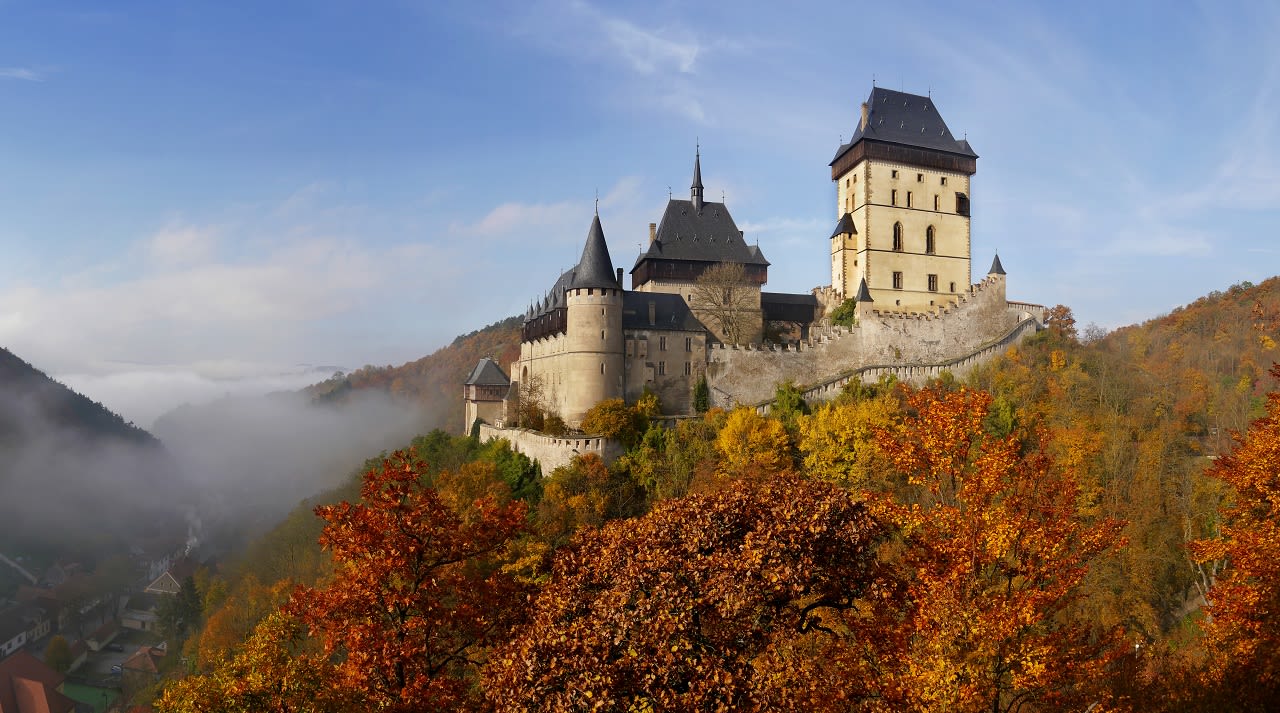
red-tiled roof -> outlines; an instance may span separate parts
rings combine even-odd
[[[75,702],[55,690],[66,678],[23,650],[0,662],[0,713],[69,713],[75,709]]]

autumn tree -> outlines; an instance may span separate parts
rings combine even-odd
[[[643,518],[583,530],[556,559],[553,577],[534,601],[531,621],[495,652],[483,675],[486,695],[500,711],[652,710],[847,710],[873,701],[887,709],[897,692],[882,688],[873,661],[892,660],[897,638],[892,634],[899,593],[875,552],[886,532],[849,493],[831,485],[792,476],[733,482],[727,490],[667,501]]]
[[[474,693],[471,679],[484,648],[505,637],[519,610],[509,605],[522,593],[519,584],[498,569],[500,550],[525,526],[525,503],[516,499],[500,505],[489,495],[477,500],[469,517],[450,508],[435,489],[423,484],[426,467],[403,452],[397,452],[364,476],[360,502],[318,507],[315,513],[326,522],[319,543],[336,561],[333,577],[320,586],[299,588],[288,607],[322,643],[324,654],[335,662],[339,685],[366,698],[372,707],[384,710],[411,710],[467,707]]]
[[[306,627],[295,617],[278,611],[270,614],[255,626],[251,634],[232,658],[222,661],[208,672],[184,678],[167,687],[155,706],[160,713],[342,713],[353,710],[369,709],[357,691],[340,685],[337,671],[330,661],[305,644]]]
[[[934,388],[905,392],[905,408],[897,424],[880,432],[879,443],[901,480],[894,497],[874,500],[873,510],[898,523],[906,537],[900,562],[909,579],[908,592],[913,605],[903,623],[911,636],[903,667],[894,673],[918,709],[968,711],[1014,711],[1028,705],[1045,710],[1084,705],[1114,652],[1111,635],[1072,621],[1063,614],[1081,595],[1079,586],[1094,559],[1118,544],[1120,523],[1111,520],[1087,521],[1077,511],[1078,488],[1069,474],[1056,467],[1035,438],[1012,435],[997,439],[983,429],[992,402],[989,393],[963,388],[950,392]]]
[[[888,395],[875,398],[842,401],[820,405],[811,415],[800,417],[797,422],[798,444],[804,471],[808,475],[855,490],[884,489],[884,475],[888,470],[886,457],[877,445],[876,434],[892,425],[898,406]]]
[[[638,514],[642,509],[644,500],[642,491],[625,473],[612,469],[595,453],[577,455],[566,465],[554,469],[545,481],[543,497],[538,506],[538,530],[540,535],[556,546],[565,543],[576,529],[582,526],[599,526],[608,520]]]
[[[72,662],[72,657],[69,645],[65,637],[56,635],[51,638],[44,651],[44,662],[59,673],[66,673]]]
[[[793,467],[792,443],[781,421],[760,416],[753,408],[740,406],[729,413],[723,426],[718,433],[715,444],[720,457],[719,471],[722,475],[735,476],[782,472]]]
[[[1191,550],[1199,561],[1227,561],[1227,566],[1211,586],[1203,626],[1208,657],[1209,682],[1216,690],[1218,703],[1225,709],[1248,711],[1269,711],[1280,698],[1280,622],[1274,614],[1280,610],[1280,391],[1268,394],[1266,416],[1254,423],[1244,435],[1237,437],[1237,447],[1231,454],[1218,459],[1209,473],[1229,485],[1235,495],[1224,510],[1220,536],[1191,543]],[[1272,367],[1272,375],[1280,379],[1280,367]]]
[[[703,272],[695,281],[692,290],[691,306],[700,319],[706,321],[715,333],[728,344],[739,344],[754,337],[761,327],[758,299],[758,290],[747,279],[744,265],[737,263],[717,263]]]

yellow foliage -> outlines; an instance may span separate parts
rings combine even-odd
[[[722,459],[719,470],[724,475],[742,475],[756,473],[777,473],[789,469],[792,463],[790,438],[782,424],[778,421],[760,416],[753,408],[739,407],[729,414],[716,440],[716,447]]]
[[[813,477],[853,489],[864,490],[869,488],[871,476],[876,472],[884,472],[883,461],[875,445],[876,430],[890,427],[897,406],[886,396],[870,400],[838,404],[826,404],[812,414],[798,418],[798,445],[805,471]]]

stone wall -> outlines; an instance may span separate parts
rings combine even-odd
[[[540,463],[543,476],[547,475],[556,468],[568,464],[575,455],[595,453],[608,464],[624,452],[619,442],[596,436],[552,436],[527,429],[509,428],[500,428],[484,423],[480,428],[480,442],[486,442],[496,439],[506,439],[513,449]]]
[[[938,364],[967,355],[1007,336],[1023,319],[1043,317],[1029,306],[1008,304],[1005,299],[1005,277],[992,275],[963,294],[958,304],[930,312],[910,313],[874,310],[874,304],[862,308],[858,325],[851,329],[840,327],[814,327],[809,340],[785,347],[774,346],[737,348],[716,346],[710,349],[707,376],[714,405],[728,407],[736,403],[758,404],[771,398],[779,382],[789,379],[803,388],[823,384],[862,367],[879,364],[906,367]]]

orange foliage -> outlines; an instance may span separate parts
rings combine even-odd
[[[557,558],[553,577],[535,600],[531,623],[495,652],[484,674],[485,691],[498,711],[645,710],[847,710],[855,704],[888,705],[875,672],[876,662],[895,659],[894,615],[901,593],[876,556],[876,545],[886,532],[849,493],[831,485],[788,475],[732,482],[724,491],[665,501],[646,517],[582,531]]]
[[[298,588],[288,608],[319,637],[328,656],[335,657],[340,687],[360,694],[380,710],[411,710],[465,707],[474,694],[469,681],[483,648],[505,637],[517,609],[508,605],[521,593],[521,585],[498,569],[497,557],[510,539],[524,528],[525,504],[521,500],[500,505],[489,495],[475,502],[473,516],[465,517],[449,507],[437,491],[421,484],[426,466],[399,451],[365,475],[361,503],[317,507],[316,513],[327,521],[320,541],[337,562],[332,580],[317,588]]]
[[[1203,623],[1211,684],[1218,686],[1221,704],[1238,710],[1266,710],[1280,698],[1280,620],[1275,615],[1280,609],[1280,393],[1269,393],[1266,417],[1255,422],[1239,440],[1235,452],[1218,460],[1210,473],[1230,485],[1234,492],[1234,501],[1225,511],[1220,537],[1197,541],[1190,547],[1199,561],[1226,560],[1229,565],[1209,591],[1208,615]],[[1273,367],[1272,374],[1280,379],[1280,367]]]
[[[989,394],[964,388],[951,392],[933,388],[905,392],[906,412],[896,427],[880,431],[880,446],[907,483],[897,499],[873,498],[874,509],[899,524],[907,538],[901,559],[912,604],[904,624],[911,632],[905,663],[892,674],[916,709],[957,711],[1010,710],[1026,703],[1054,711],[1087,704],[1090,686],[1107,665],[1108,649],[1089,628],[1071,623],[1060,615],[1080,594],[1078,589],[1093,558],[1118,545],[1119,522],[1104,520],[1089,525],[1076,511],[1077,488],[1072,478],[1054,465],[1044,451],[1014,435],[997,439],[982,428],[992,400]]]

